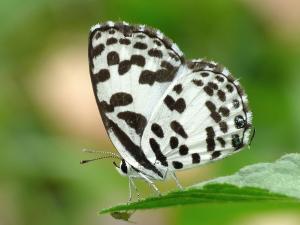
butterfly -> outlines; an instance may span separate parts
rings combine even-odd
[[[145,25],[132,25],[125,22],[115,22],[109,21],[102,24],[96,24],[90,29],[88,52],[90,76],[96,101],[106,130],[113,144],[121,156],[112,153],[105,157],[121,158],[120,165],[114,164],[121,175],[128,176],[129,180],[130,200],[132,187],[136,189],[133,179],[140,178],[149,183],[153,189],[159,192],[154,183],[155,180],[165,180],[172,177],[176,182],[177,186],[182,188],[174,172],[195,167],[224,158],[238,152],[245,146],[249,144],[252,127],[252,114],[249,109],[247,97],[238,80],[234,78],[226,68],[214,62],[201,59],[187,60],[178,46],[161,32]]]

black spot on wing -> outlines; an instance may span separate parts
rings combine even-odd
[[[187,155],[189,151],[189,148],[185,145],[181,145],[179,148],[179,154],[183,156],[183,155]]]
[[[96,84],[100,82],[103,82],[109,79],[110,78],[110,74],[109,70],[105,69],[101,69],[100,71],[96,73],[91,75],[92,80],[94,84]]]
[[[215,139],[215,133],[213,127],[207,127],[206,130],[207,136],[206,140],[207,146],[207,151],[213,151],[215,148],[215,142],[214,137]]]
[[[198,79],[193,79],[192,82],[197,86],[203,86],[203,81]]]
[[[192,163],[195,164],[196,164],[200,163],[201,159],[199,154],[198,153],[194,153],[191,155],[192,159]]]
[[[154,83],[156,79],[157,73],[162,73],[161,71],[153,72],[149,70],[143,70],[140,75],[139,82],[141,84],[148,84],[153,85],[153,83]]]
[[[141,114],[129,111],[125,111],[117,114],[118,118],[119,118],[125,121],[127,125],[135,130],[137,134],[141,136],[147,123],[147,119]]]
[[[163,44],[161,42],[155,39],[155,40],[152,41],[158,46],[161,46]]]
[[[125,106],[131,104],[133,101],[133,99],[131,95],[127,93],[123,92],[119,92],[114,94],[113,94],[110,99],[110,104],[115,107],[118,106]]]
[[[234,90],[232,85],[231,84],[227,84],[226,87],[229,93],[230,91],[230,93],[233,92],[233,90]]]
[[[163,56],[163,54],[161,50],[157,49],[150,49],[148,52],[149,56],[160,58],[164,57]]]
[[[224,121],[223,121],[219,123],[220,129],[223,133],[226,133],[228,130],[228,126],[226,122]]]
[[[212,112],[216,111],[216,107],[215,104],[210,101],[206,101],[206,103],[205,103],[210,112]]]
[[[207,137],[210,138],[214,138],[215,137],[215,133],[213,127],[207,127],[206,129]]]
[[[226,142],[225,144],[225,140],[221,137],[218,137],[217,140],[224,149]]]
[[[188,136],[185,131],[183,127],[180,123],[175,120],[171,122],[170,126],[174,132],[178,134],[184,138],[187,138]]]
[[[155,155],[157,160],[160,161],[162,165],[167,166],[168,166],[168,164],[166,160],[167,159],[163,154],[161,151],[160,146],[156,141],[154,138],[150,138],[149,141],[150,146]]]
[[[181,113],[185,110],[186,106],[185,102],[183,98],[180,98],[175,101],[170,95],[167,95],[164,100],[164,102],[166,105],[171,111],[175,110],[180,113]]]
[[[133,46],[133,48],[139,49],[144,50],[142,49],[147,49],[147,44],[140,42],[136,42]]]
[[[202,89],[206,92],[207,95],[212,96],[214,92],[212,88],[208,86],[206,86]]]
[[[177,161],[173,161],[172,164],[175,169],[179,169],[183,168],[183,164],[181,162]]]
[[[174,149],[178,147],[179,141],[178,143],[178,138],[173,136],[171,137],[169,143],[170,141],[170,145],[171,149]]]
[[[223,117],[228,117],[230,113],[230,111],[227,107],[223,106],[221,106],[218,111],[222,114]]]
[[[91,53],[91,57],[96,57],[100,55],[102,55],[100,54],[104,51],[105,47],[103,44],[100,44],[96,46],[97,47],[92,48]]]
[[[226,100],[226,96],[225,92],[221,91],[223,90],[218,90],[217,93],[218,96],[221,101],[225,102]]]
[[[164,137],[164,133],[160,125],[156,123],[154,123],[151,125],[151,129],[152,131],[157,137],[162,138]]]
[[[124,45],[128,45],[132,42],[128,39],[126,38],[121,38],[119,41],[119,43]]]
[[[214,151],[212,154],[212,159],[214,159],[218,158],[221,154],[221,152],[219,151]]]
[[[130,60],[124,60],[120,62],[118,67],[118,71],[119,75],[123,75],[129,71],[131,67],[131,63]]]
[[[224,78],[221,76],[217,75],[216,78],[219,82],[224,82]]]
[[[107,45],[111,45],[117,43],[118,41],[116,38],[112,37],[110,38],[108,38],[106,44]]]
[[[174,91],[178,94],[180,94],[182,91],[182,85],[180,84],[178,84],[173,87],[173,91]]]
[[[120,60],[119,58],[119,54],[117,52],[113,51],[111,53],[110,51],[107,55],[107,63],[109,66],[112,65],[118,64]]]
[[[211,114],[210,114],[213,119],[216,123],[219,123],[221,120],[221,116],[218,112],[214,111],[215,112],[211,112]]]
[[[131,63],[136,65],[142,67],[145,65],[145,57],[141,55],[132,55],[131,58]]]

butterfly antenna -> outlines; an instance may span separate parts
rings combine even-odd
[[[119,155],[112,152],[107,152],[94,150],[88,149],[84,149],[81,151],[88,153],[94,153],[107,155],[112,156],[121,160],[123,159],[119,156]]]
[[[113,165],[114,163],[115,167],[119,168],[121,167],[117,165],[115,161],[113,161]]]
[[[82,160],[81,159],[80,164],[84,164],[94,161],[107,158],[118,158],[119,159],[118,155],[117,157],[112,155],[106,155],[108,156],[104,156],[92,159]]]

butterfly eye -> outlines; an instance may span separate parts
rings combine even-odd
[[[122,160],[121,165],[120,167],[122,172],[125,174],[127,174],[127,168],[125,160]]]
[[[234,120],[235,126],[237,129],[241,129],[241,128],[245,127],[245,125],[246,123],[244,119],[241,115],[237,115],[239,116],[236,116]]]

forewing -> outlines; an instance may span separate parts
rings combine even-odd
[[[238,81],[231,76],[228,70],[215,63],[202,60],[187,63],[190,73],[178,78],[168,89],[158,104],[151,117],[145,129],[142,139],[142,148],[152,163],[166,167],[170,170],[176,170],[185,169],[226,157],[236,152],[249,143],[249,139],[251,124],[251,113],[248,108],[247,96],[245,94]]]
[[[147,158],[140,147],[141,137],[150,117],[152,110],[167,88],[177,75],[183,62],[183,57],[182,53],[175,44],[174,44],[159,31],[140,25],[133,26],[126,23],[114,23],[110,21],[104,24],[98,24],[92,27],[89,39],[89,61],[90,73],[94,92],[100,113],[106,129],[111,140],[123,158],[133,166],[142,166],[156,173],[154,166],[148,162]]]

